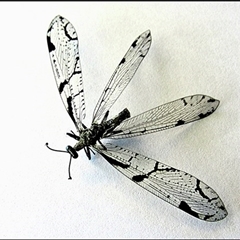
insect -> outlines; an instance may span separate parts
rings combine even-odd
[[[78,45],[79,45],[76,31],[74,27],[68,20],[61,16],[56,16],[52,21],[47,32],[47,40],[50,58],[58,90],[64,105],[77,130],[77,134],[72,131],[66,134],[78,141],[74,147],[67,146],[66,151],[53,149],[46,145],[50,150],[69,153],[70,157],[68,169],[69,179],[71,179],[70,168],[72,158],[78,158],[78,153],[82,148],[90,160],[91,154],[95,154],[94,151],[98,153],[110,163],[115,168],[137,184],[162,199],[195,217],[207,221],[219,221],[227,216],[227,212],[222,201],[213,189],[195,177],[187,173],[145,156],[122,147],[116,146],[110,143],[102,144],[101,139],[106,138],[115,139],[133,137],[151,133],[175,127],[205,118],[214,112],[219,105],[219,101],[211,97],[204,95],[194,95],[182,98],[159,106],[134,117],[130,117],[130,113],[127,108],[123,109],[117,116],[109,119],[110,109],[133,77],[140,64],[146,55],[151,45],[151,34],[149,30],[144,32],[134,41],[114,72],[106,86],[94,110],[92,123],[89,129],[83,123],[86,114],[82,76]]]

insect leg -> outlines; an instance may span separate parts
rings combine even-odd
[[[91,160],[91,156],[90,151],[88,146],[87,146],[83,148],[85,149],[84,150],[89,160]]]
[[[70,155],[69,167],[68,168],[69,178],[67,179],[71,180],[72,178],[70,173],[70,169],[71,165],[72,156]]]
[[[73,138],[78,141],[80,140],[80,137],[76,135],[72,130],[71,133],[66,133],[67,135]]]
[[[107,149],[99,139],[98,141],[103,149],[106,150],[107,150]]]

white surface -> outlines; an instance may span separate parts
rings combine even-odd
[[[238,152],[240,141],[239,133],[240,79],[240,3],[195,3],[144,3],[136,2],[100,3],[74,2],[50,3],[5,2],[0,4],[1,34],[0,40],[1,48],[1,138],[2,152],[0,174],[0,238],[209,238],[236,238],[240,236],[240,214],[239,187],[240,158]],[[145,30],[151,29],[153,41],[150,50],[133,80],[113,108],[114,114],[126,107],[135,115],[150,108],[184,96],[199,93],[206,94],[221,100],[220,106],[212,116],[201,121],[189,125],[127,141],[122,140],[119,144],[192,174],[214,188],[224,202],[229,214],[224,220],[216,223],[209,223],[196,219],[152,195],[120,174],[97,154],[90,162],[82,151],[72,165],[72,181],[68,181],[67,169],[69,157],[65,154],[50,152],[44,145],[47,140],[52,147],[64,149],[66,145],[75,143],[64,133],[75,129],[63,106],[57,91],[49,59],[46,41],[46,32],[51,21],[59,13],[72,22],[78,32],[83,73],[87,113],[86,124],[90,123],[94,107],[105,85],[119,62],[135,38]]]

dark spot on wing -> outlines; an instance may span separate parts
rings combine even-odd
[[[215,99],[211,98],[206,102],[215,102],[217,100]]]
[[[191,209],[191,208],[185,201],[181,201],[179,205],[179,208],[189,214],[195,217],[199,218],[199,214]]]
[[[132,180],[136,182],[140,182],[144,180],[145,178],[149,178],[148,177],[147,175],[136,175],[132,177]]]
[[[175,126],[179,126],[185,124],[185,121],[181,120],[178,120],[178,121]]]
[[[131,46],[134,48],[135,48],[137,44],[136,45],[137,41],[136,39],[132,44]]]
[[[200,180],[198,179],[197,178],[196,189],[194,190],[198,191],[201,196],[209,201],[210,201],[210,198],[209,197],[205,195],[200,186]]]
[[[225,207],[223,205],[219,207],[221,210],[226,211]]]
[[[74,117],[72,105],[72,98],[70,95],[67,99],[67,107],[68,105],[67,110],[71,118],[76,125],[76,121]]]
[[[202,119],[212,114],[213,113],[213,109],[212,111],[207,111],[209,112],[199,114],[198,116],[201,120]]]
[[[187,104],[187,103],[185,99],[184,98],[180,99],[183,101],[185,107]]]
[[[100,153],[108,162],[114,166],[118,166],[125,169],[129,167],[129,164],[125,164],[116,160],[115,159],[108,156],[101,152]]]
[[[66,84],[68,84],[68,81],[66,80],[63,81],[65,82],[61,82],[58,89],[60,94],[61,94]]]
[[[123,64],[123,62],[124,64],[126,60],[127,59],[123,58],[120,63],[119,65]]]
[[[63,22],[64,18],[63,17],[59,15],[59,19]]]
[[[136,182],[140,182],[144,180],[144,179],[149,177],[152,173],[157,172],[159,169],[159,162],[156,162],[153,170],[149,172],[146,174],[140,175],[136,175],[132,177],[132,180]],[[135,158],[137,155],[136,153]]]
[[[49,52],[51,52],[55,50],[55,45],[51,42],[51,38],[48,36],[47,37],[47,41]]]
[[[158,170],[163,170],[169,172],[179,172],[179,170],[171,167],[167,168],[161,169]]]

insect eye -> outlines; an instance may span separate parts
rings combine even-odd
[[[78,158],[78,154],[74,148],[68,145],[66,148],[67,152],[74,158]]]

